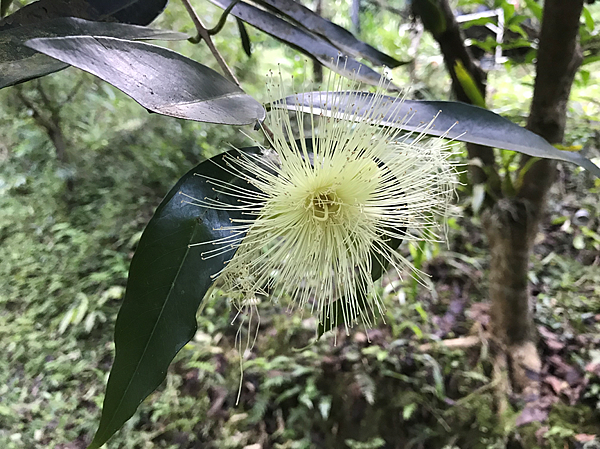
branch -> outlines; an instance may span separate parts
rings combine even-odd
[[[239,0],[233,0],[229,5],[223,12],[217,25],[211,29],[207,30],[208,34],[212,36],[217,34],[221,31],[224,26],[226,22],[226,20],[229,14],[235,5],[236,5],[241,1]]]
[[[46,94],[39,81],[37,85],[37,90],[41,97],[44,104],[50,112],[50,117],[46,116],[40,109],[37,104],[25,95],[21,85],[17,86],[15,90],[20,101],[33,111],[32,117],[38,125],[44,128],[56,151],[56,157],[62,163],[68,163],[67,151],[67,147],[60,123],[60,112],[50,98]]]
[[[230,67],[227,64],[212,41],[212,38],[194,9],[189,0],[181,0],[192,20],[197,31],[197,36],[190,39],[190,42],[197,43],[203,40],[206,42],[211,52],[217,61],[224,74],[232,80],[236,85],[240,87],[240,84]]]

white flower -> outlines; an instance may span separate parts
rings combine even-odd
[[[321,93],[320,101],[329,104],[331,113],[318,115],[294,113],[299,131],[294,133],[290,113],[279,103],[273,103],[264,129],[271,147],[275,157],[263,157],[246,154],[228,160],[230,169],[256,187],[257,191],[247,190],[209,178],[216,191],[239,198],[236,207],[217,200],[196,200],[195,204],[205,207],[242,210],[248,219],[235,220],[229,228],[234,236],[245,235],[234,256],[219,275],[224,288],[232,293],[240,310],[254,306],[257,294],[270,294],[274,299],[290,300],[290,307],[306,308],[308,303],[320,322],[332,327],[342,320],[335,315],[341,313],[347,328],[359,320],[367,325],[383,311],[382,302],[375,290],[371,272],[375,265],[382,261],[400,274],[410,265],[390,243],[394,240],[419,240],[436,238],[441,226],[436,219],[447,215],[456,182],[456,171],[449,158],[448,144],[441,139],[427,139],[420,132],[402,136],[398,128],[380,127],[383,117],[400,121],[408,119],[394,115],[401,101],[391,102],[378,93],[369,97],[368,106],[361,115],[342,108],[342,104],[353,104],[366,98],[350,91],[357,86],[335,77],[329,81],[328,90],[345,90],[340,103],[333,93]],[[232,243],[229,239],[213,242],[219,250]],[[282,98],[282,89],[272,81],[271,85]],[[310,134],[305,134],[305,127],[310,128]]]

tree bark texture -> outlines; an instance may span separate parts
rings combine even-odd
[[[500,179],[496,170],[494,155],[490,148],[468,145],[469,158],[479,158],[483,167],[470,167],[472,184],[485,183],[487,192],[482,221],[490,246],[490,262],[489,295],[492,305],[492,334],[507,353],[513,386],[522,391],[532,384],[528,371],[539,371],[541,363],[534,343],[536,335],[528,286],[528,269],[531,252],[544,208],[545,198],[554,178],[555,162],[542,159],[531,164],[528,157],[522,157],[521,167],[525,172],[514,196],[507,197],[502,192]],[[527,127],[552,143],[561,143],[564,134],[567,102],[574,77],[582,59],[577,40],[583,0],[545,0],[537,62],[534,95]],[[426,22],[432,23],[431,19],[423,20],[424,25],[433,35],[440,46],[456,98],[461,102],[473,103],[462,87],[455,70],[456,62],[460,61],[485,98],[485,74],[476,64],[465,46],[463,37],[447,0],[436,0],[437,8],[444,18],[428,27]],[[421,4],[421,0],[413,0],[413,5]]]
[[[513,384],[520,391],[532,384],[526,371],[537,371],[540,367],[539,359],[534,351],[535,329],[533,322],[533,310],[528,287],[528,265],[534,242],[544,210],[545,198],[554,178],[556,162],[546,159],[540,160],[525,168],[530,158],[522,157],[521,168],[526,171],[514,197],[502,199],[484,214],[484,227],[489,240],[491,257],[490,276],[490,297],[492,304],[492,322],[494,335],[505,345],[510,358]],[[574,77],[582,59],[578,43],[579,22],[584,0],[547,0],[544,5],[544,12],[537,61],[534,94],[527,128],[554,144],[562,142],[565,128],[567,104]]]

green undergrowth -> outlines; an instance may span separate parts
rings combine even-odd
[[[326,335],[315,343],[315,320],[286,313],[285,308],[263,301],[259,306],[261,322],[256,343],[244,352],[243,379],[240,386],[239,354],[236,348],[237,327],[224,295],[215,292],[198,318],[199,329],[194,339],[178,355],[163,385],[142,404],[138,412],[108,444],[106,448],[406,448],[583,447],[576,436],[593,434],[600,417],[600,380],[584,369],[592,360],[600,358],[592,338],[600,333],[599,304],[600,267],[578,257],[572,242],[582,229],[572,224],[572,232],[561,231],[559,222],[549,225],[532,266],[531,277],[537,299],[537,323],[556,333],[558,340],[573,348],[564,359],[588,380],[575,405],[560,397],[545,420],[519,427],[515,424],[523,404],[516,401],[502,417],[497,413],[490,352],[487,344],[453,351],[436,344],[437,340],[477,334],[485,324],[486,308],[477,304],[485,295],[486,260],[481,237],[472,218],[466,217],[451,224],[452,248],[426,247],[418,263],[432,275],[436,294],[386,276],[381,291],[387,306],[386,318],[370,331],[360,328]],[[87,446],[95,430],[114,349],[112,342],[113,327],[125,286],[128,264],[143,226],[172,179],[152,163],[141,184],[132,178],[136,159],[117,167],[109,174],[113,184],[100,192],[95,188],[107,174],[98,169],[77,180],[78,200],[56,176],[52,163],[35,176],[18,177],[10,164],[3,166],[3,180],[14,180],[2,192],[0,265],[0,339],[7,343],[0,364],[0,447],[8,449],[35,448],[79,449]],[[89,156],[89,167],[101,166]],[[585,243],[593,248],[593,238]]]
[[[384,318],[371,331],[357,326],[348,335],[342,330],[315,341],[315,320],[287,313],[284,307],[261,301],[261,324],[255,344],[243,352],[243,381],[236,344],[237,324],[224,296],[216,291],[198,317],[198,333],[176,358],[163,384],[107,444],[108,449],[411,448],[592,448],[600,419],[600,380],[592,364],[600,362],[600,274],[597,200],[600,186],[570,167],[563,167],[549,203],[549,217],[538,239],[530,274],[537,324],[548,332],[540,340],[540,349],[552,381],[544,379],[544,392],[557,387],[556,401],[544,409],[539,422],[518,426],[524,402],[511,395],[507,412],[498,414],[491,349],[487,344],[452,350],[438,344],[439,340],[483,335],[489,324],[489,308],[486,304],[487,248],[476,216],[471,216],[467,198],[460,204],[465,216],[450,223],[450,249],[442,245],[404,245],[402,251],[431,276],[436,293],[386,275],[380,291],[387,307]],[[204,157],[225,149],[222,142],[241,143],[238,131],[147,115],[119,94],[87,78],[86,87],[64,111],[70,161],[58,162],[45,133],[32,125],[31,115],[22,109],[0,117],[0,127],[11,131],[0,145],[0,333],[3,351],[0,360],[0,449],[83,449],[90,442],[99,420],[106,381],[114,353],[112,339],[115,320],[123,296],[129,263],[141,233],[161,198],[182,174]],[[90,117],[81,117],[76,106],[92,100],[101,104]],[[62,81],[46,78],[49,88]],[[247,330],[242,329],[243,342],[248,341]],[[585,223],[575,217],[590,216]],[[7,105],[12,97],[3,92]]]

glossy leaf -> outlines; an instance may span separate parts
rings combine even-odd
[[[0,88],[6,87],[60,70],[69,66],[63,62],[40,53],[23,45],[27,41],[33,38],[82,35],[92,35],[144,40],[148,39],[179,40],[187,39],[187,35],[177,32],[158,30],[140,26],[115,23],[94,22],[71,17],[50,20],[42,23],[8,28],[0,32]]]
[[[250,38],[246,29],[243,21],[236,17],[236,22],[238,26],[242,47],[247,56],[251,58],[252,52],[251,43]]]
[[[230,13],[234,16],[282,41],[292,47],[315,59],[323,65],[347,78],[356,79],[367,84],[377,85],[382,81],[382,76],[369,67],[346,55],[340,54],[340,50],[324,39],[294,25],[268,12],[255,7],[242,1],[235,5]],[[230,5],[233,0],[210,0],[215,4],[224,9]],[[385,84],[391,90],[398,90],[397,86],[387,82]],[[343,62],[337,63],[341,57]]]
[[[253,189],[224,168],[223,154],[199,165],[185,174],[166,196],[145,229],[131,263],[125,298],[117,319],[115,333],[116,355],[109,379],[99,427],[89,449],[100,447],[133,415],[139,405],[164,380],[169,364],[182,347],[194,336],[196,329],[196,312],[212,282],[211,276],[218,272],[232,256],[234,251],[203,259],[202,252],[215,248],[211,245],[189,246],[229,236],[229,232],[219,228],[230,224],[230,218],[241,218],[231,212],[210,209],[188,204],[189,197],[200,198],[221,196],[223,201],[235,200],[214,192],[213,187],[202,175]],[[258,148],[252,147],[240,151],[258,153]],[[236,149],[228,153],[235,157]]]
[[[74,17],[90,20],[101,20],[99,13],[90,4],[87,0],[40,0],[29,4],[19,9],[12,14],[0,20],[0,31],[21,26],[32,25],[41,25],[46,22],[57,18]]]
[[[453,140],[478,144],[490,147],[514,151],[535,157],[554,159],[573,163],[581,166],[597,177],[600,177],[600,168],[579,153],[559,150],[538,135],[489,110],[459,102],[437,101],[417,101],[391,97],[384,97],[386,112],[381,123],[382,125],[420,132],[434,136],[443,136]],[[341,110],[354,111],[358,117],[365,115],[372,102],[373,94],[350,92],[310,92],[287,97],[280,102],[281,107],[316,114],[329,114],[333,105]],[[427,125],[436,117],[432,125]]]
[[[150,111],[174,117],[206,122],[236,125],[250,124],[263,119],[266,114],[262,105],[246,94],[237,86],[213,70],[207,67],[168,49],[150,44],[112,38],[81,36],[58,38],[44,38],[31,40],[26,44],[34,49],[93,74],[121,90]]]
[[[168,0],[113,0],[109,1],[103,0],[88,0],[92,5],[107,17],[111,17],[123,23],[142,25],[147,25],[153,21],[166,7]]]
[[[336,24],[322,17],[298,2],[293,0],[261,0],[261,4],[266,5],[274,9],[299,25],[314,33],[324,37],[344,53],[355,58],[363,58],[374,64],[393,68],[405,64],[383,53],[371,46],[359,40],[350,32]]]
[[[41,24],[49,20],[61,17],[74,17],[98,21],[117,21],[130,24],[146,25],[156,18],[165,7],[168,0],[39,0],[21,8],[0,22],[0,30],[12,27],[33,24]]]

